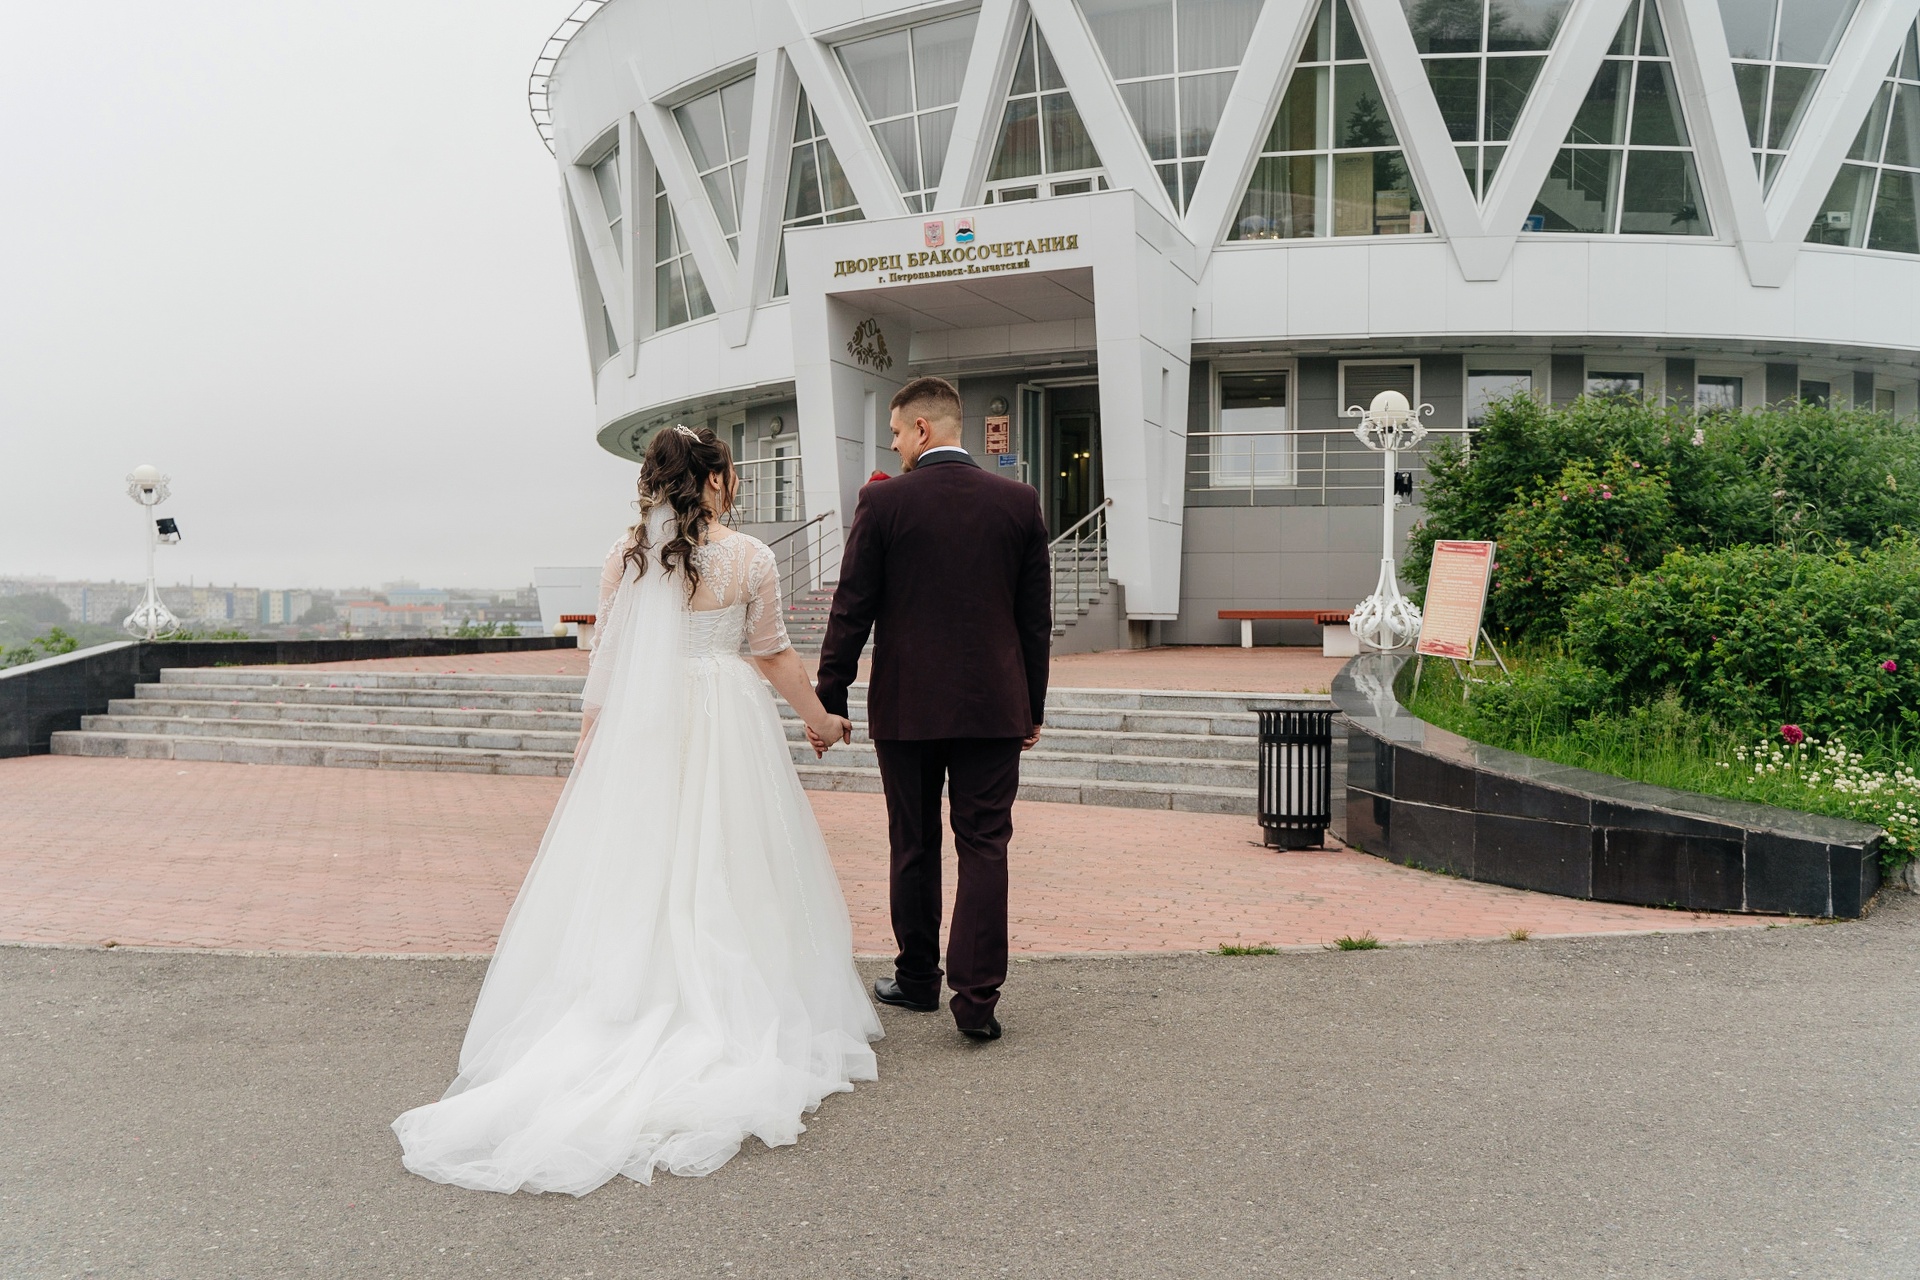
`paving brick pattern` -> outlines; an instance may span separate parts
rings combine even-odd
[[[1250,649],[1192,646],[1070,655],[1052,659],[1050,682],[1061,687],[1187,690],[1224,690],[1265,693],[1326,693],[1345,659],[1323,657],[1317,648],[1269,647]],[[554,675],[585,675],[587,655],[575,649],[475,655],[458,658],[403,658],[316,665],[339,670],[381,670],[403,672]]]
[[[0,760],[0,942],[117,944],[297,952],[472,953],[489,951],[561,789],[558,779],[74,757]],[[1520,927],[1539,937],[1755,925],[1765,921],[1580,902],[1411,871],[1347,849],[1280,854],[1263,849],[1246,818],[1023,802],[1016,811],[1011,914],[1014,949],[1029,954],[1207,950],[1224,943],[1316,946],[1369,931],[1384,942],[1499,938]],[[811,792],[848,898],[859,953],[889,954],[884,809],[879,795]]]

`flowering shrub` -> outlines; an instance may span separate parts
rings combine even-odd
[[[1720,761],[1719,767],[1761,786],[1771,803],[1841,816],[1882,827],[1887,831],[1886,852],[1910,857],[1920,850],[1920,777],[1909,764],[1898,761],[1884,767],[1874,767],[1863,754],[1849,749],[1841,739],[1786,734],[1783,726],[1783,744],[1762,740],[1752,746],[1735,746],[1732,761]]]
[[[1442,439],[1430,454],[1422,490],[1425,518],[1411,534],[1405,568],[1409,582],[1424,583],[1435,539],[1504,539],[1502,525],[1580,462],[1602,479],[1616,457],[1631,458],[1666,479],[1666,518],[1641,527],[1663,539],[1659,552],[1773,544],[1824,551],[1841,544],[1866,546],[1920,531],[1920,433],[1890,415],[1796,404],[1734,414],[1695,415],[1684,408],[1662,408],[1631,400],[1583,399],[1564,407],[1548,407],[1523,395],[1492,405],[1469,450]],[[1552,631],[1555,614],[1525,613],[1536,634]],[[1574,552],[1591,555],[1595,548],[1576,544]],[[1510,562],[1510,548],[1503,544],[1500,560]]]
[[[1675,552],[1658,567],[1617,588],[1587,593],[1565,613],[1568,656],[1603,673],[1614,689],[1617,704],[1675,692],[1688,706],[1734,730],[1787,722],[1826,735],[1845,729],[1882,731],[1920,728],[1920,681],[1898,657],[1920,652],[1920,542],[1902,540],[1864,551],[1818,555],[1776,546],[1744,547],[1711,553]]]
[[[1488,605],[1492,623],[1512,631],[1529,632],[1558,623],[1567,602],[1588,590],[1621,586],[1638,571],[1658,565],[1672,544],[1669,487],[1664,476],[1640,462],[1617,453],[1600,468],[1582,458],[1568,463],[1559,473],[1502,513],[1497,532],[1499,551]]]

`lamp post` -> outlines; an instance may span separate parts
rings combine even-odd
[[[124,630],[150,641],[178,630],[179,621],[158,598],[155,582],[154,552],[159,540],[159,531],[153,509],[170,497],[169,478],[152,465],[140,465],[127,477],[129,497],[142,507],[146,554],[146,582],[144,599],[122,623]]]
[[[1419,416],[1434,413],[1431,404],[1413,408],[1405,396],[1390,388],[1377,394],[1354,429],[1355,436],[1370,449],[1383,455],[1382,563],[1374,593],[1355,606],[1350,623],[1354,636],[1362,643],[1381,650],[1397,649],[1412,641],[1420,631],[1420,609],[1402,595],[1398,585],[1394,559],[1394,525],[1396,453],[1416,446],[1428,433]]]

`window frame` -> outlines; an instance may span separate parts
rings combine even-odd
[[[1614,54],[1611,38],[1588,89],[1611,64],[1627,63],[1627,103],[1620,142],[1584,143],[1571,141],[1574,124],[1557,145],[1544,182],[1553,180],[1553,169],[1568,152],[1618,157],[1618,170],[1608,180],[1610,206],[1607,229],[1597,231],[1581,229],[1558,230],[1531,226],[1541,201],[1537,192],[1518,234],[1523,238],[1597,237],[1651,243],[1680,241],[1729,242],[1716,216],[1707,176],[1700,159],[1702,148],[1698,124],[1688,115],[1683,75],[1684,65],[1672,38],[1672,24],[1666,20],[1660,0],[1630,0],[1627,15],[1640,17],[1630,52]],[[1689,162],[1697,195],[1702,231],[1677,233],[1622,230],[1626,189],[1635,153],[1681,155]],[[1684,145],[1636,143],[1633,138],[1641,66],[1665,64],[1674,87],[1673,101],[1688,137]],[[1667,48],[1665,55],[1642,53],[1648,11],[1654,14]]]
[[[916,11],[907,21],[896,21],[846,34],[825,44],[846,96],[845,100],[868,130],[868,140],[874,147],[890,179],[894,177],[887,145],[882,143],[876,128],[903,120],[913,121],[914,157],[921,181],[929,182],[922,146],[921,117],[951,110],[956,128],[965,79],[971,69],[971,49],[961,72],[962,90],[953,102],[922,108],[918,93],[918,68],[913,55],[912,31],[969,16],[975,23],[974,34],[976,39],[983,10],[979,4],[963,5],[949,10]],[[907,34],[908,92],[912,105],[909,111],[877,119],[867,118],[861,95],[841,52],[844,48],[899,33]],[[930,183],[911,191],[898,191],[908,214],[932,213],[939,194],[941,172],[930,175]],[[950,153],[953,139],[950,131],[947,144]]]
[[[1247,356],[1231,359],[1217,359],[1210,362],[1208,414],[1205,484],[1200,484],[1201,473],[1194,467],[1183,488],[1191,492],[1218,492],[1294,490],[1300,487],[1299,444],[1299,362],[1296,358]],[[1230,434],[1222,428],[1223,399],[1221,385],[1223,377],[1261,373],[1282,375],[1286,378],[1287,420],[1284,453],[1285,480],[1261,484],[1257,470],[1250,464],[1246,481],[1222,482],[1220,444]]]
[[[1551,361],[1541,362],[1529,356],[1520,356],[1498,361],[1500,368],[1490,367],[1497,362],[1489,359],[1478,372],[1483,375],[1495,373],[1518,374],[1524,367],[1530,379],[1528,394],[1541,404],[1550,403]],[[1470,382],[1476,372],[1470,360],[1462,359],[1461,406],[1461,430],[1468,435],[1481,429],[1471,423],[1472,404]]]
[[[1383,81],[1367,36],[1354,28],[1362,47],[1359,57],[1344,56],[1339,49],[1338,9],[1330,13],[1328,38],[1331,42],[1327,57],[1310,59],[1304,57],[1322,6],[1330,0],[1315,0],[1312,17],[1293,53],[1271,116],[1257,143],[1236,208],[1220,247],[1337,241],[1440,238],[1424,200],[1390,95],[1381,88],[1379,105],[1394,135],[1394,145],[1362,147],[1336,145],[1339,68],[1364,66],[1378,90]],[[1397,156],[1405,172],[1410,201],[1408,229],[1403,232],[1380,231],[1377,213],[1372,220],[1373,230],[1359,234],[1340,234],[1334,229],[1336,197],[1335,161],[1343,157],[1378,156],[1386,152]],[[1241,216],[1261,165],[1269,160],[1304,159],[1316,162],[1317,176],[1313,213],[1314,235],[1237,236]],[[1266,145],[1278,123],[1279,115],[1302,69],[1325,68],[1326,145],[1286,150],[1268,150]]]
[[[746,209],[739,207],[744,201],[744,180],[741,195],[736,195],[732,179],[733,169],[738,168],[744,172],[751,162],[752,96],[764,87],[756,83],[749,96],[749,118],[746,123],[747,153],[736,157],[731,154],[724,93],[738,84],[756,79],[757,65],[750,63],[743,68],[733,68],[737,73],[678,101],[669,110],[688,164],[708,204],[713,205],[714,199],[709,180],[714,174],[725,172],[728,199],[732,205],[734,232],[728,236],[719,208],[712,209],[726,245],[737,263],[740,255],[739,243],[753,220]],[[680,113],[685,109],[709,97],[714,99],[720,115],[723,143],[728,149],[726,157],[720,164],[701,169],[687,135],[687,123]]]
[[[1350,411],[1348,404],[1347,383],[1347,369],[1356,366],[1384,366],[1413,365],[1413,392],[1410,402],[1416,413],[1422,404],[1422,357],[1415,356],[1341,358],[1338,362],[1336,384],[1336,417],[1357,422],[1363,413]]]

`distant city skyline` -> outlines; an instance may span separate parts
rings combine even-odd
[[[594,445],[588,362],[562,231],[556,172],[526,115],[525,78],[542,42],[572,2],[291,3],[255,8],[196,0],[161,7],[114,0],[80,6],[26,0],[0,7],[0,43],[34,52],[0,87],[0,108],[21,126],[0,134],[0,231],[15,251],[0,259],[0,549],[0,574],[129,581],[143,574],[139,510],[125,497],[125,475],[143,462],[169,473],[183,541],[160,554],[162,580],[340,589],[408,577],[431,583],[530,582],[536,565],[595,563],[630,515],[635,470]]]

